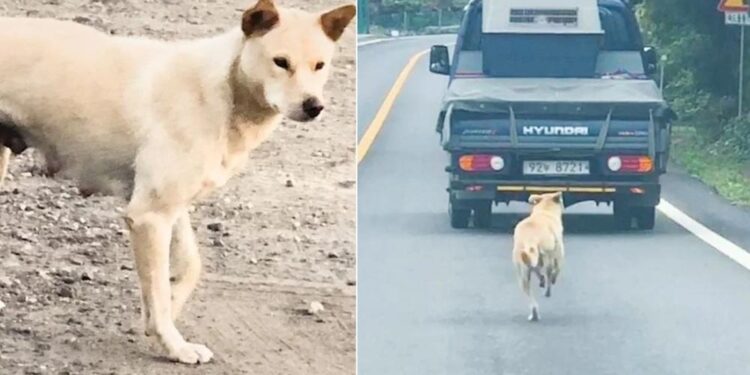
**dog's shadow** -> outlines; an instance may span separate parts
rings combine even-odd
[[[540,320],[532,322],[528,321],[525,308],[511,310],[503,309],[500,311],[473,311],[469,314],[464,312],[463,314],[440,319],[441,323],[446,323],[454,326],[475,327],[499,327],[531,329],[535,327],[548,327],[552,326],[560,328],[580,325],[583,322],[590,322],[601,320],[595,315],[589,314],[585,312],[575,313],[568,312],[564,313],[556,312],[551,310],[547,312],[543,311]]]

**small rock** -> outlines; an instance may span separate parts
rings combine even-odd
[[[91,24],[91,19],[88,18],[83,16],[78,16],[74,18],[73,17],[73,21],[78,23],[87,25]]]
[[[224,242],[221,239],[217,238],[213,240],[213,246],[220,247],[224,247],[226,246]]]
[[[356,280],[352,279],[348,279],[350,280],[347,280],[346,284],[349,286],[355,286],[356,284]]]
[[[71,264],[81,266],[79,265],[83,265],[83,261],[79,260],[81,259],[74,258],[70,258],[69,261]]]
[[[346,180],[348,181],[343,181],[338,183],[339,186],[343,188],[352,188],[356,183],[356,181],[352,180]]]
[[[0,287],[7,288],[11,287],[13,285],[13,281],[7,276],[4,276],[0,277]]]
[[[125,264],[124,264],[120,266],[120,269],[123,270],[132,271],[133,269],[133,267],[129,265]]]
[[[287,179],[285,185],[288,188],[294,187],[294,183],[292,179]]]
[[[1,301],[0,302],[0,312],[5,308],[5,304]]]
[[[43,270],[39,269],[41,270],[37,270],[37,273],[40,277],[41,278],[47,281],[51,281],[52,279],[52,278],[48,273],[47,271]],[[0,285],[2,285],[2,282],[0,282]]]
[[[311,302],[309,307],[307,311],[310,315],[317,315],[324,311],[325,311],[325,309],[321,302],[316,301],[312,301],[314,302]]]
[[[74,298],[75,293],[73,288],[67,286],[63,286],[58,290],[58,294],[60,297],[69,298]]]
[[[207,225],[207,228],[212,231],[217,232],[223,231],[223,224],[218,222],[216,223],[212,223]]]
[[[339,257],[338,254],[334,253],[335,252],[331,252],[327,254],[327,257],[330,259],[335,259]]]
[[[89,271],[83,271],[81,274],[81,280],[86,281],[94,280],[93,279],[93,272]]]

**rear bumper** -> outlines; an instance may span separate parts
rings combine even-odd
[[[642,181],[613,181],[609,182],[595,181],[535,181],[481,180],[474,181],[468,180],[452,181],[448,190],[452,200],[457,203],[463,202],[469,205],[474,201],[485,201],[490,200],[498,202],[527,201],[530,194],[544,193],[562,191],[565,196],[564,201],[568,205],[583,201],[609,202],[622,201],[633,206],[655,206],[659,203],[661,187],[658,180]]]

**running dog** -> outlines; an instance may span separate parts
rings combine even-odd
[[[529,203],[533,205],[531,214],[517,225],[514,231],[513,261],[521,288],[529,299],[530,309],[529,321],[536,321],[540,318],[538,305],[530,286],[532,273],[538,277],[541,287],[546,288],[545,297],[551,297],[551,286],[555,284],[563,264],[564,256],[562,215],[564,205],[561,192],[548,194],[534,195],[529,196]]]
[[[0,18],[0,49],[8,52],[0,55],[0,166],[4,172],[10,152],[18,154],[28,147],[37,148],[45,157],[49,170],[77,180],[82,193],[116,194],[129,199],[124,218],[129,231],[142,293],[142,315],[146,335],[155,336],[171,360],[192,364],[209,362],[214,354],[204,345],[187,342],[173,324],[198,281],[202,263],[187,211],[191,203],[226,183],[231,176],[242,169],[249,152],[265,140],[284,117],[301,122],[313,121],[323,110],[323,86],[327,80],[336,43],[355,14],[355,6],[347,5],[318,14],[276,7],[272,0],[260,0],[244,12],[235,29],[214,37],[189,41],[167,42],[137,38],[113,37],[76,23],[45,19]]]

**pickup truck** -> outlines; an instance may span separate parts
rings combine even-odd
[[[660,201],[660,176],[666,172],[670,144],[671,122],[677,117],[666,103],[654,80],[657,70],[657,55],[654,48],[644,47],[637,20],[629,3],[621,0],[473,0],[466,7],[451,60],[447,46],[437,45],[430,50],[430,72],[450,76],[436,127],[449,161],[447,165],[450,221],[453,228],[490,227],[493,204],[527,200],[532,193],[563,191],[566,206],[587,200],[612,205],[616,224],[622,229],[653,229],[655,222],[655,207]]]

